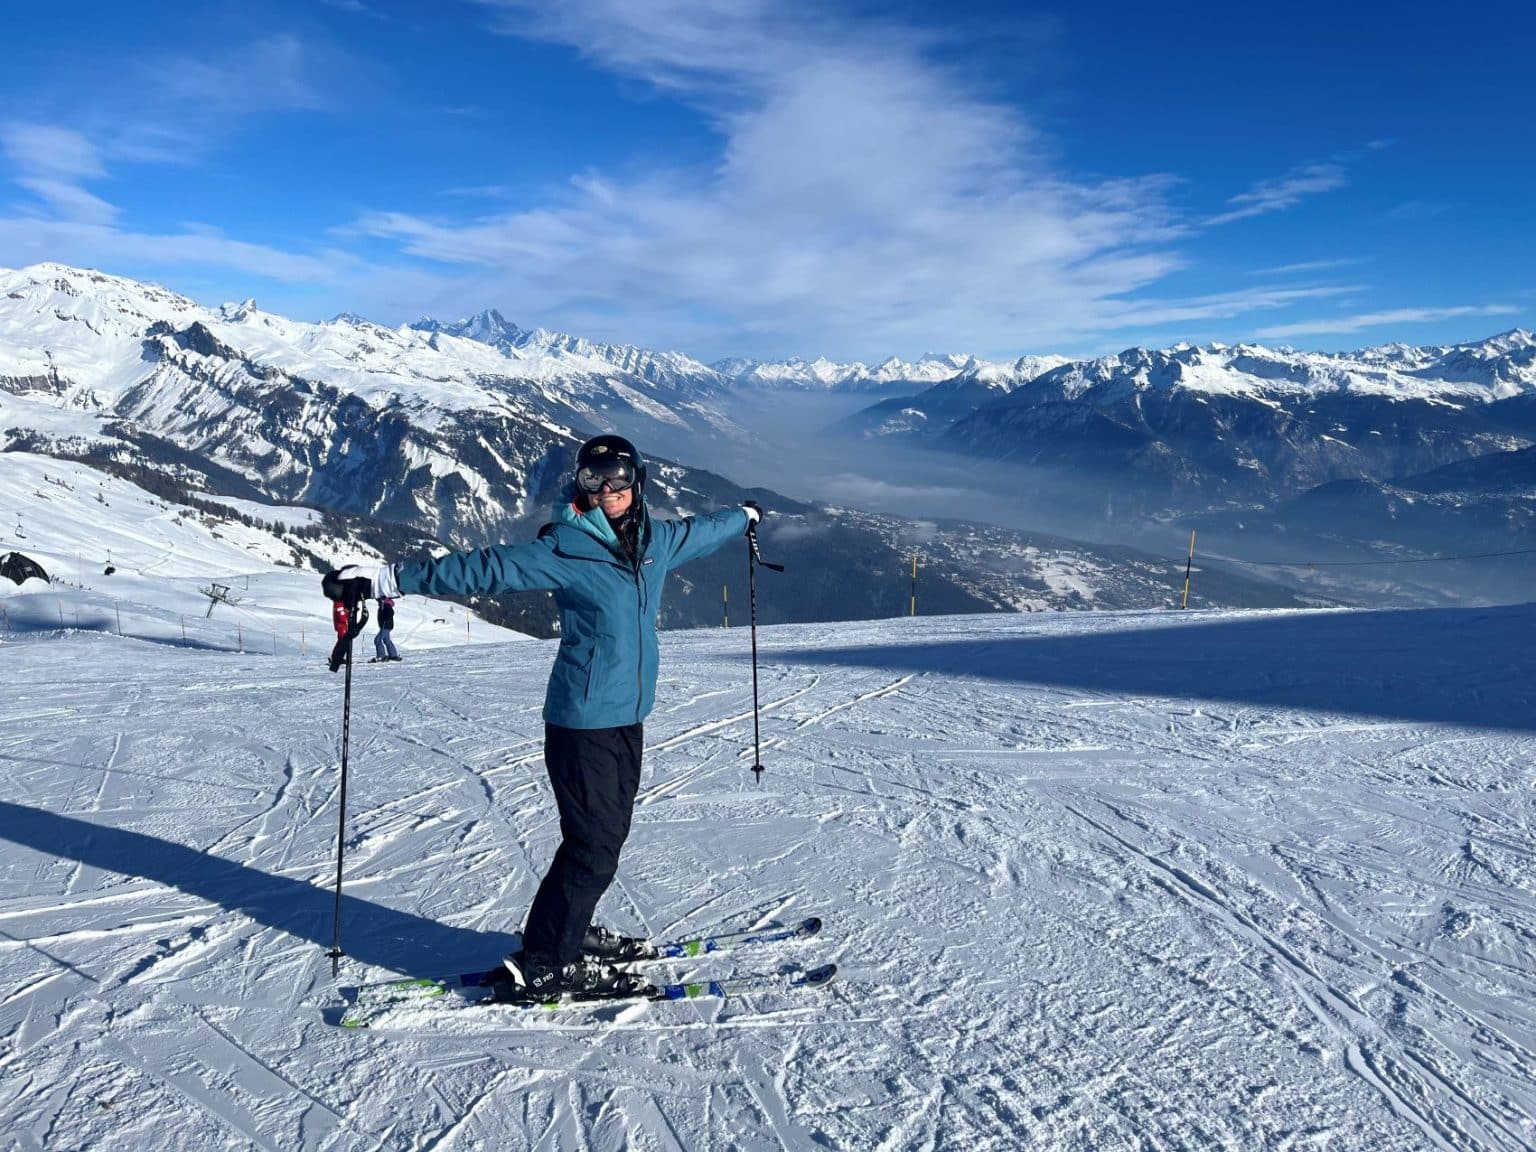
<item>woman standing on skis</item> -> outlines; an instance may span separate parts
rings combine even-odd
[[[463,596],[552,589],[561,612],[559,645],[544,704],[546,766],[559,810],[562,841],[528,912],[521,951],[506,959],[513,980],[535,995],[622,992],[641,979],[614,967],[614,962],[634,958],[640,943],[591,925],[598,901],[612,881],[627,836],[640,777],[644,719],[653,706],[658,664],[656,622],[664,581],[671,568],[719,549],[759,520],[763,511],[753,502],[714,514],[670,520],[651,518],[645,504],[646,464],[632,443],[617,435],[602,435],[581,446],[573,481],[535,542],[513,546],[504,545],[383,568],[349,566],[327,574],[323,588],[332,599],[422,594]]]

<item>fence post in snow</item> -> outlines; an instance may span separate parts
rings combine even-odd
[[[123,634],[122,624],[121,621],[120,602],[114,600],[114,608],[116,615],[118,631],[120,638]]]
[[[729,628],[728,605],[728,585],[722,585],[722,592],[723,620],[723,627]]]

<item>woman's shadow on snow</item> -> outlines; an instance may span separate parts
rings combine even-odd
[[[245,915],[259,923],[330,949],[334,933],[335,891],[309,882],[277,876],[163,839],[0,800],[0,838],[45,853],[104,870],[154,881]],[[453,927],[345,894],[341,901],[342,942],[347,956],[364,964],[415,975],[440,974],[444,971],[493,966],[511,949],[516,936]]]

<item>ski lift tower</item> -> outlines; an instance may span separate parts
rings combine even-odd
[[[239,597],[231,595],[229,586],[211,582],[210,586],[199,589],[200,593],[209,598],[210,602],[209,609],[204,618],[211,617],[212,610],[217,604],[223,603],[233,607],[241,601]]]

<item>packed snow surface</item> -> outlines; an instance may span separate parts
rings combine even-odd
[[[552,644],[532,641],[408,652],[405,663],[357,668],[353,687],[341,979],[330,975],[343,682],[310,657],[198,650],[104,633],[0,632],[0,1127],[6,1147],[120,1149],[1202,1149],[1515,1150],[1536,1145],[1536,606],[1471,611],[1081,614],[941,618],[759,629],[763,779],[754,785],[752,682],[746,629],[663,634],[663,672],[631,842],[602,920],[656,938],[823,915],[828,927],[816,940],[665,968],[681,977],[837,961],[839,981],[817,992],[545,1012],[429,1005],[390,1010],[366,1032],[335,1027],[348,988],[390,976],[480,968],[503,955],[558,839],[543,767],[539,710]]]

